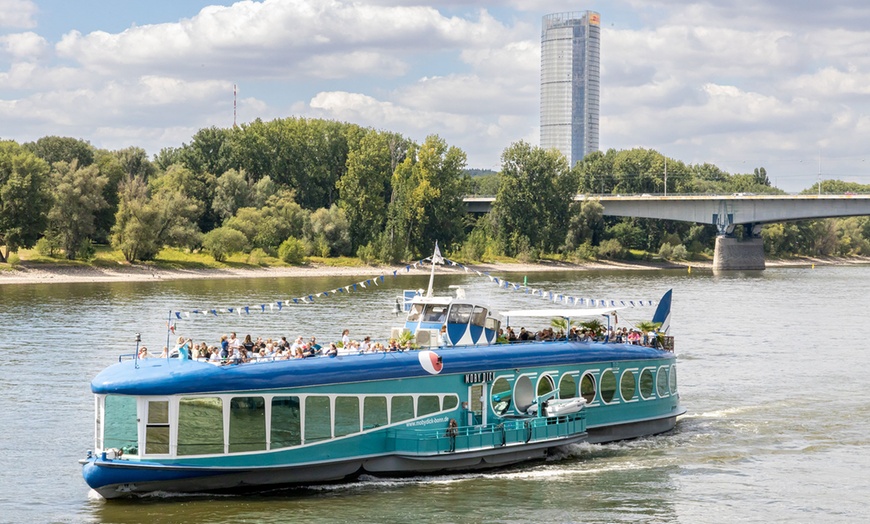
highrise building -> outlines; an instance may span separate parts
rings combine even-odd
[[[541,147],[545,149],[557,149],[562,152],[572,166],[590,152],[598,150],[599,144],[600,56],[600,14],[591,11],[548,14],[543,17],[541,47],[541,114],[540,119]]]

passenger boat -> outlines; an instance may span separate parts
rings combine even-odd
[[[609,317],[615,307],[509,311],[502,315],[464,296],[433,296],[431,278],[428,293],[413,292],[400,302],[407,315],[404,326],[392,329],[393,337],[413,335],[414,350],[217,366],[211,363],[173,358],[123,359],[98,374],[90,384],[95,397],[95,447],[82,462],[85,482],[106,499],[156,492],[231,492],[336,481],[363,473],[385,475],[478,470],[545,458],[552,449],[578,442],[597,443],[657,434],[670,430],[684,411],[680,404],[671,338],[665,349],[605,341],[532,341],[500,343],[496,335],[510,317]],[[653,320],[668,331],[671,291],[659,301]]]

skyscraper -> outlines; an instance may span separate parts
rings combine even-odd
[[[548,14],[543,17],[541,48],[541,114],[540,119],[541,147],[545,149],[557,149],[562,152],[572,166],[590,152],[598,150],[599,142],[600,54],[600,14],[591,11]]]

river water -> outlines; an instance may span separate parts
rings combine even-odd
[[[407,478],[363,478],[351,483],[240,496],[158,497],[108,503],[88,491],[77,462],[93,444],[93,401],[88,382],[122,353],[133,353],[135,332],[153,352],[166,344],[166,321],[170,309],[254,306],[332,289],[365,279],[345,277],[81,284],[0,285],[1,390],[5,403],[0,415],[0,522],[585,522],[864,522],[870,511],[870,412],[866,326],[870,309],[870,267],[771,268],[766,271],[716,275],[701,271],[530,273],[529,285],[580,297],[654,299],[674,288],[672,333],[676,336],[681,397],[687,411],[670,434],[615,444],[573,446],[548,461],[489,473]],[[320,341],[337,340],[345,326],[357,340],[366,334],[383,340],[390,326],[401,323],[390,313],[393,299],[403,288],[426,288],[425,276],[389,277],[381,284],[301,306],[248,315],[201,316],[178,324],[179,333],[212,343],[229,331],[257,336],[318,336]],[[436,288],[460,283],[470,296],[485,296],[497,308],[546,307],[546,301],[505,291],[474,274],[438,277]],[[649,308],[619,315],[622,324],[649,319]],[[521,282],[522,274],[506,276]]]

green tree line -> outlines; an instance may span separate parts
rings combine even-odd
[[[236,252],[258,252],[299,264],[305,256],[357,256],[367,262],[396,262],[428,255],[437,239],[445,251],[473,260],[503,255],[531,259],[556,254],[568,259],[631,257],[631,251],[657,252],[667,258],[693,257],[711,249],[716,232],[713,226],[655,220],[603,217],[602,206],[593,199],[574,203],[574,194],[617,194],[662,193],[666,190],[663,174],[667,165],[667,193],[778,193],[762,167],[749,174],[729,174],[710,164],[688,165],[645,148],[592,153],[572,168],[559,153],[516,142],[503,150],[499,172],[467,169],[465,152],[433,134],[419,144],[399,134],[346,123],[316,119],[286,118],[266,122],[259,120],[233,128],[203,128],[182,146],[163,149],[151,158],[138,146],[109,152],[76,138],[50,136],[26,143],[0,140],[0,263],[20,248],[36,247],[41,254],[88,259],[98,244],[109,244],[131,262],[153,260],[165,246],[210,253],[219,261]],[[764,229],[765,245],[771,254],[870,254],[870,227],[867,216],[771,225]],[[468,194],[495,194],[492,212],[482,217],[467,216],[462,198]],[[825,180],[824,192],[867,193],[870,187]]]

